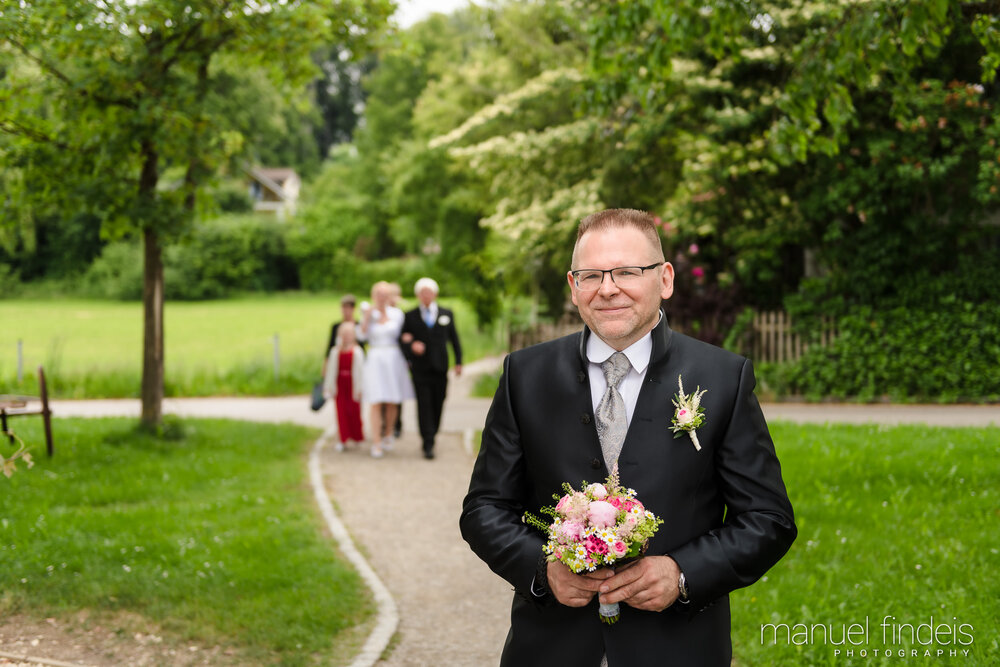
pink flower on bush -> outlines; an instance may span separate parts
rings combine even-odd
[[[689,247],[689,253],[692,255],[696,255],[698,254],[700,250],[699,246],[695,243],[691,243]]]
[[[602,500],[609,496],[606,488],[603,484],[595,483],[588,486],[586,490],[591,496],[597,500]]]
[[[603,501],[592,501],[589,506],[588,516],[592,525],[598,528],[603,528],[614,525],[616,522],[618,510],[614,506],[607,502]]]
[[[628,550],[628,548],[625,543],[619,540],[614,542],[611,548],[611,552],[616,558],[620,558],[625,556]]]
[[[705,271],[701,266],[696,266],[691,269],[691,273],[697,278],[703,278],[705,275]]]

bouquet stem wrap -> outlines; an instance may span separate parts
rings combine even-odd
[[[620,606],[618,602],[609,604],[600,603],[599,608],[599,614],[601,622],[610,625],[616,623],[620,618]]]

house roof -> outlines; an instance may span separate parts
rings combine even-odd
[[[248,170],[249,175],[277,196],[283,201],[288,198],[283,186],[286,181],[293,177],[297,180],[298,176],[294,169],[281,167],[272,168],[254,167]]]
[[[278,184],[282,184],[291,177],[298,177],[294,169],[286,167],[259,167],[252,170],[253,175],[265,177]]]

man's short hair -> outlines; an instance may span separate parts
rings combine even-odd
[[[348,305],[355,306],[356,300],[353,294],[346,294],[342,296],[340,301],[341,305]]]
[[[593,231],[604,231],[610,229],[619,229],[629,227],[639,230],[648,238],[655,249],[656,259],[664,261],[662,245],[653,215],[647,212],[634,209],[607,209],[590,215],[581,220],[577,232],[577,236],[573,251],[572,266],[576,269],[576,252],[581,238],[587,233]]]
[[[416,283],[414,287],[414,294],[417,295],[425,288],[429,288],[435,295],[439,293],[439,287],[437,282],[431,278],[427,277],[421,277]]]

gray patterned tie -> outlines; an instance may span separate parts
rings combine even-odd
[[[617,462],[628,428],[627,417],[623,398],[618,390],[618,386],[631,369],[631,365],[627,357],[621,352],[614,352],[601,366],[607,383],[607,387],[597,408],[595,417],[598,435],[606,465],[610,472]],[[602,654],[601,667],[608,667],[607,656]]]
[[[621,352],[615,352],[610,358],[601,364],[608,385],[597,408],[596,415],[596,423],[598,435],[606,465],[610,472],[618,459],[628,428],[625,406],[618,387],[631,368],[628,358]]]

